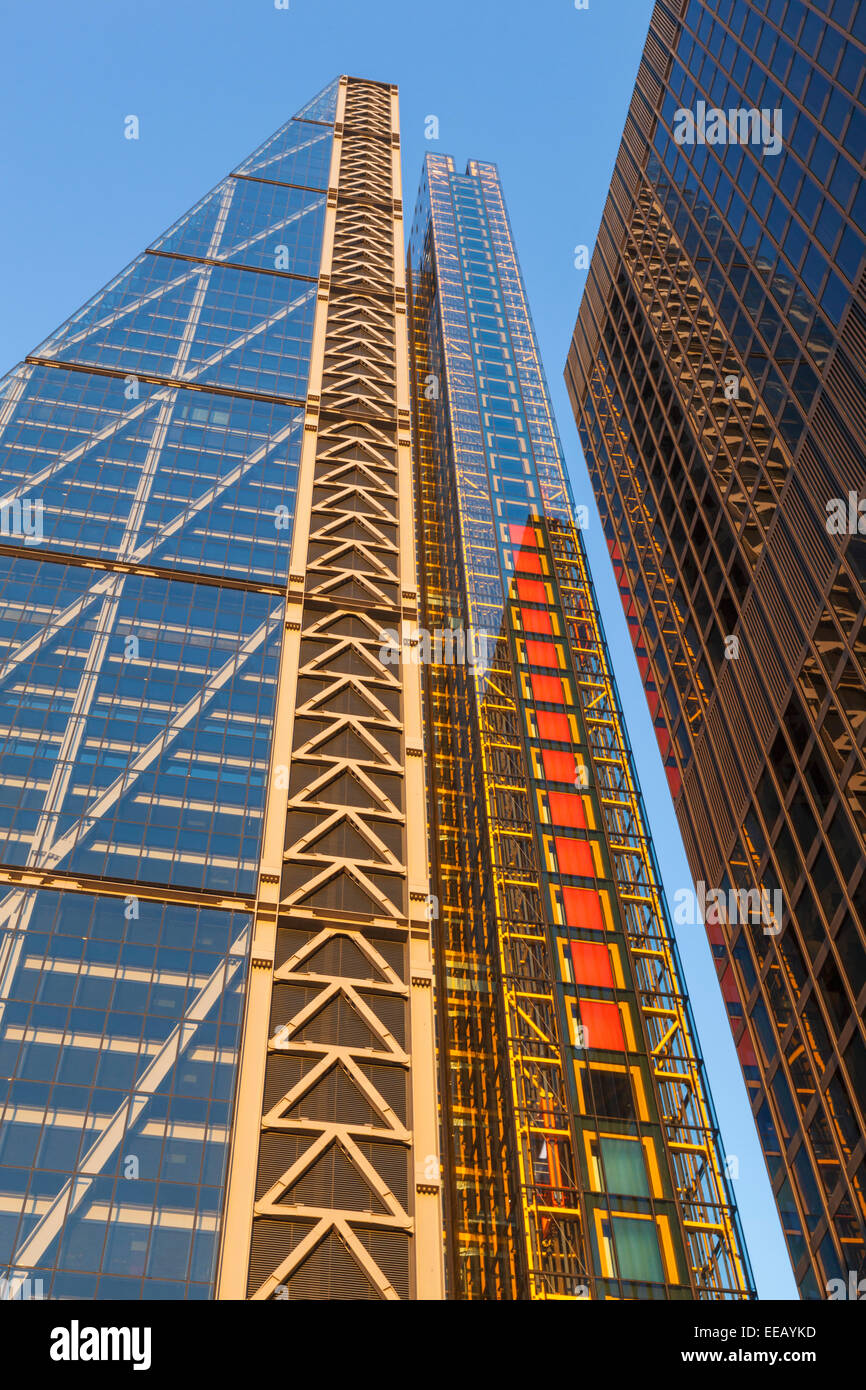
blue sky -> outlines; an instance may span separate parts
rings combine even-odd
[[[8,60],[0,100],[4,137],[0,167],[6,212],[0,228],[0,373],[11,367],[309,98],[341,71],[400,84],[405,197],[410,214],[423,156],[429,150],[498,162],[577,501],[590,506],[587,546],[668,898],[691,880],[561,375],[586,274],[574,269],[574,246],[594,243],[650,17],[653,0],[591,0],[584,11],[568,0],[439,0],[436,4],[389,0],[292,0],[281,10],[271,0],[150,0],[147,6],[118,4],[116,0],[8,6],[3,19]],[[727,1152],[740,1160],[735,1188],[760,1295],[765,1298],[797,1297],[703,928],[683,927],[677,934]],[[130,113],[140,117],[140,140],[125,140],[122,123]],[[425,119],[439,119],[439,141],[425,140]]]

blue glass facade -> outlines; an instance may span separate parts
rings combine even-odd
[[[50,337],[0,384],[0,1097],[0,1274],[40,1282],[43,1296],[55,1298],[205,1298],[212,1294],[252,903],[255,892],[337,87],[334,82]]]
[[[218,1236],[248,938],[248,914],[149,901],[135,904],[87,894],[27,890],[15,893],[5,925],[2,1020],[2,1136],[3,1208],[0,1220],[4,1250],[16,1252],[15,1272],[28,1275],[33,1290],[53,1299],[207,1298],[210,1292]]]

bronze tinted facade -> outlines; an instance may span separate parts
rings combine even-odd
[[[726,897],[707,922],[722,988],[802,1297],[840,1296],[837,1281],[866,1272],[866,1049],[863,1028],[866,974],[866,820],[864,576],[866,572],[866,274],[864,270],[866,6],[849,0],[827,3],[672,0],[655,8],[566,369],[568,385],[693,874]],[[782,908],[779,919],[755,909],[761,890]]]

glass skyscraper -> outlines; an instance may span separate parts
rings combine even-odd
[[[584,553],[496,167],[472,160],[462,175],[448,156],[427,156],[410,242],[410,307],[424,629],[406,641],[427,643],[432,657],[424,665],[435,909],[434,927],[448,1271],[452,1295],[463,1298],[732,1299],[750,1297],[751,1279]]]
[[[693,874],[714,897],[707,923],[728,1012],[801,1294],[814,1300],[866,1273],[866,811],[864,582],[866,578],[866,178],[866,5],[857,0],[666,0],[656,4],[565,373]]]
[[[281,1027],[267,1080],[301,1117],[295,1126],[278,1117],[263,1138],[272,1186],[290,1168],[308,1187],[295,1205],[315,1206],[323,1180],[303,1158],[312,1129],[331,1185],[342,1180],[345,1205],[386,1212],[383,1231],[340,1226],[376,1285],[407,1291],[408,1177],[406,997],[409,945],[421,1002],[412,1018],[421,1049],[430,1002],[423,821],[412,927],[401,842],[420,835],[405,807],[400,685],[388,670],[366,698],[370,726],[352,722],[362,700],[355,610],[400,607],[396,496],[409,487],[409,401],[391,402],[397,367],[391,316],[404,256],[390,168],[400,161],[391,87],[341,80],[324,90],[4,379],[0,400],[0,583],[2,590],[0,801],[3,828],[0,963],[0,1263],[8,1292],[55,1298],[207,1298],[213,1295],[244,1000],[295,952],[310,980],[272,987]],[[323,971],[363,982],[326,988],[343,1070],[300,1079],[320,1056],[315,1018],[295,1048],[287,1000],[314,995]],[[290,761],[293,805],[318,781],[289,827],[305,850],[288,869],[293,904],[316,878],[308,905],[285,908],[274,967],[274,935],[289,790],[277,757]],[[342,1100],[362,1129],[335,1153],[315,1124]],[[415,1095],[415,1135],[436,1156],[432,1041],[428,1042],[427,1109]],[[357,951],[337,929],[361,904],[384,939]],[[332,471],[315,482],[332,509],[318,518],[307,454],[317,443]],[[304,712],[281,686],[297,668],[302,614],[305,630],[318,624],[301,656]],[[268,1250],[291,1250],[296,1227],[263,1220]],[[438,1247],[438,1166],[415,1206],[431,1202]],[[351,356],[358,314],[367,333],[363,374]],[[387,1166],[390,1196],[359,1194]],[[335,875],[328,854],[372,862]],[[291,565],[319,521],[300,580]],[[291,759],[286,710],[305,749]],[[317,1260],[334,1263],[324,1230]],[[339,411],[361,422],[340,435]],[[411,559],[404,559],[403,588],[412,591]]]

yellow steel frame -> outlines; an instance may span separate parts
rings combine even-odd
[[[742,1254],[692,1030],[632,767],[582,545],[573,523],[559,522],[550,532],[567,616],[583,715],[627,943],[638,989],[638,996],[695,1288],[699,1298],[749,1297],[750,1285]]]

